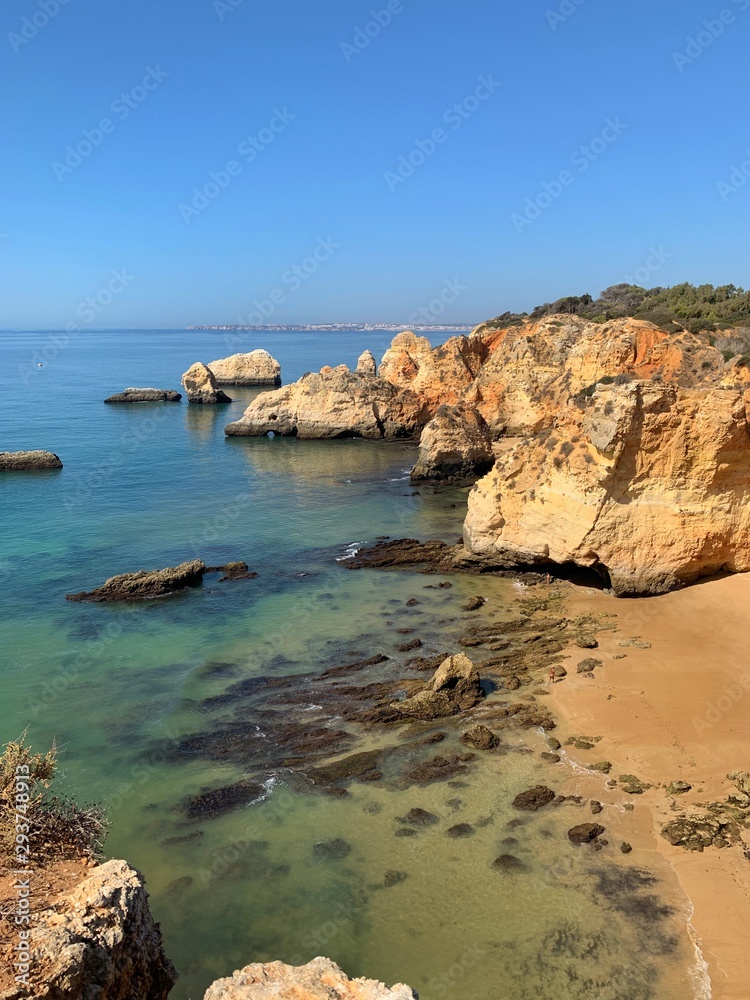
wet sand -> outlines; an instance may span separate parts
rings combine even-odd
[[[750,770],[750,650],[750,574],[706,583],[662,597],[623,601],[585,588],[575,589],[568,610],[616,614],[617,631],[600,634],[598,650],[573,649],[566,680],[555,685],[552,694],[564,737],[572,734],[603,737],[593,751],[570,750],[569,758],[583,765],[606,759],[613,762],[611,776],[633,774],[656,787],[640,795],[625,795],[621,788],[609,789],[599,775],[581,776],[578,781],[602,792],[601,799],[610,811],[610,829],[616,833],[627,815],[624,829],[634,849],[631,858],[646,861],[654,851],[670,862],[694,907],[692,926],[710,975],[713,1000],[747,1000],[748,944],[750,940],[750,863],[741,846],[693,852],[671,846],[658,832],[680,809],[723,799],[736,788],[727,778],[729,771]],[[604,661],[592,680],[574,671],[577,661],[591,655]],[[690,793],[669,798],[664,786],[679,779],[693,785]],[[651,644],[651,649],[625,648],[619,644],[633,636]],[[620,812],[625,801],[636,807],[631,814]],[[750,845],[750,833],[743,831],[744,842]]]

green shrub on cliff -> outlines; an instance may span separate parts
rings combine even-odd
[[[670,287],[656,287],[649,289],[622,283],[606,288],[596,300],[588,293],[578,296],[569,296],[535,307],[530,314],[516,314],[506,313],[488,322],[487,327],[494,328],[517,325],[527,319],[538,320],[550,315],[559,314],[578,315],[590,321],[601,323],[619,318],[630,317],[649,321],[669,333],[683,328],[695,333],[707,331],[719,331],[735,327],[750,326],[750,292],[731,284],[716,287],[709,284],[695,286],[686,282]]]
[[[107,830],[102,810],[96,805],[81,807],[69,799],[48,793],[57,767],[57,749],[55,745],[44,754],[34,754],[26,742],[25,732],[18,740],[7,743],[0,758],[0,842],[5,858],[20,863],[25,857],[32,863],[65,859],[93,858],[100,855]]]

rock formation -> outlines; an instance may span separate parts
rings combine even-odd
[[[111,577],[101,586],[89,592],[82,592],[65,595],[68,601],[96,603],[118,601],[136,601],[165,596],[184,589],[201,585],[204,574],[223,573],[220,582],[253,579],[257,577],[244,562],[232,562],[224,566],[208,567],[200,560],[193,560],[174,567],[151,571],[140,571]]]
[[[499,458],[494,470],[472,489],[464,535],[468,551],[490,557],[502,566],[575,565],[598,571],[619,595],[659,593],[721,571],[750,570],[750,439],[746,402],[741,393],[730,389],[681,389],[671,385],[640,381],[624,385],[598,386],[591,398],[572,402],[559,413],[556,429],[523,441]]]
[[[54,905],[41,911],[32,925],[29,939],[31,990],[22,983],[3,993],[3,1000],[25,1000],[29,997],[52,1000],[165,1000],[177,978],[177,973],[163,950],[161,933],[151,914],[142,877],[123,861],[113,860],[91,870],[87,877],[56,900]]]
[[[495,463],[491,435],[488,425],[478,411],[463,404],[452,406],[445,404],[439,407],[435,415],[424,428],[421,435],[418,460],[411,473],[411,481],[432,480],[458,480],[475,479],[489,471]]]
[[[26,471],[46,469],[61,469],[63,465],[59,457],[51,452],[38,450],[34,451],[0,452],[0,472],[7,471]]]
[[[105,399],[104,402],[109,404],[124,403],[147,402],[179,402],[182,398],[181,393],[171,390],[148,388],[131,388],[124,389],[123,392],[115,394]]]
[[[226,358],[210,362],[208,367],[213,374],[217,385],[260,386],[281,386],[281,366],[268,352],[262,349],[257,349],[248,353],[239,353]]]
[[[212,371],[206,366],[200,363],[196,363],[189,368],[182,377],[182,384],[186,391],[189,403],[198,404],[207,404],[230,403],[231,399],[218,386]]]
[[[413,437],[425,420],[422,402],[413,392],[399,389],[380,378],[350,372],[346,366],[342,365],[334,369],[325,366],[320,373],[308,373],[297,382],[275,391],[261,394],[250,405],[241,419],[227,426],[224,432],[230,436],[257,436],[272,433],[310,439],[353,437],[390,440]]]
[[[425,689],[400,702],[393,703],[392,707],[404,715],[413,718],[428,720],[455,715],[474,707],[484,696],[479,675],[472,661],[463,653],[445,659],[435,673]]]
[[[417,337],[412,331],[397,334],[381,362],[380,377],[400,388],[413,390],[426,404],[431,416],[442,403],[455,404],[475,380],[487,355],[487,347],[481,338],[464,336],[451,338],[444,344],[433,348],[426,337]]]
[[[408,986],[398,984],[390,988],[376,981],[364,979],[349,979],[336,964],[325,958],[316,958],[305,966],[295,967],[279,962],[252,964],[237,972],[230,978],[215,981],[205,994],[204,1000],[417,1000],[417,995]]]
[[[376,360],[371,351],[365,350],[358,359],[355,373],[363,375],[372,376],[377,376],[377,365]]]

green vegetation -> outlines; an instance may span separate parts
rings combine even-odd
[[[57,750],[54,745],[46,754],[34,754],[26,743],[25,732],[18,740],[7,743],[0,758],[0,846],[9,864],[12,856],[18,864],[26,858],[36,864],[41,862],[98,857],[101,853],[107,829],[102,810],[97,806],[80,807],[69,799],[49,794],[48,790],[54,776],[57,764]]]
[[[488,327],[497,329],[554,314],[578,315],[592,322],[604,322],[625,316],[649,321],[669,332],[686,329],[692,332],[719,331],[734,327],[750,326],[750,292],[731,284],[717,287],[707,284],[699,286],[683,283],[669,288],[657,287],[649,289],[623,283],[606,288],[596,300],[590,294],[563,297],[555,302],[538,306],[529,314],[516,314],[506,313],[489,322]]]

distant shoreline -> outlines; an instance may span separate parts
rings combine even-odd
[[[477,325],[461,324],[439,325],[416,325],[370,324],[332,324],[298,325],[293,324],[254,326],[236,325],[204,325],[188,326],[186,330],[247,331],[313,332],[397,332],[401,331],[436,332],[471,332]]]

